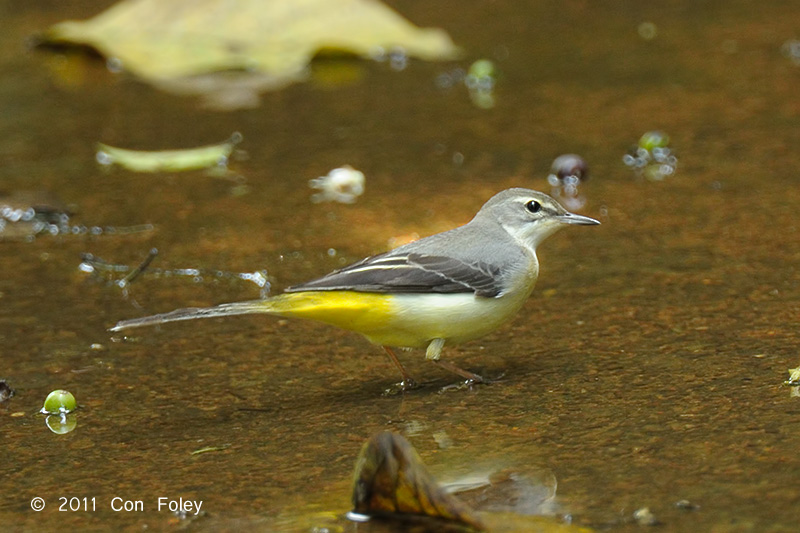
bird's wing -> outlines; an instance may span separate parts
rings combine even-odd
[[[497,297],[502,291],[501,268],[482,262],[468,263],[452,257],[429,255],[415,252],[404,254],[394,254],[390,253],[370,257],[318,279],[288,288],[285,292],[295,292],[313,290],[349,290],[363,292],[394,293],[471,293],[485,297]]]

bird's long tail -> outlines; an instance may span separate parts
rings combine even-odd
[[[213,307],[201,308],[184,308],[165,313],[121,321],[108,330],[114,332],[132,328],[156,325],[170,322],[203,318],[223,317],[237,315],[281,312],[276,307],[274,299],[257,300],[222,304]]]
[[[114,332],[132,328],[156,325],[176,321],[250,314],[267,314],[316,320],[342,328],[360,332],[365,335],[369,332],[383,327],[391,317],[389,298],[384,294],[360,293],[349,291],[302,291],[281,294],[265,299],[221,304],[216,306],[204,308],[184,308],[161,314],[121,321],[109,330]]]

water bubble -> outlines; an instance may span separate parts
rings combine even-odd
[[[389,60],[390,66],[393,70],[400,71],[404,70],[408,64],[408,58],[407,54],[403,48],[395,48],[390,52],[389,56]]]
[[[117,74],[122,72],[124,68],[123,63],[121,59],[116,57],[111,57],[107,59],[106,64],[107,69],[111,72]]]
[[[781,51],[785,57],[789,58],[795,65],[800,65],[800,40],[786,40],[781,47]]]
[[[448,89],[454,86],[457,82],[453,78],[450,73],[441,73],[436,77],[435,82],[436,87],[440,89]]]
[[[576,154],[564,154],[557,157],[553,162],[551,166],[551,173],[556,175],[561,181],[570,176],[576,177],[578,181],[588,179],[588,166],[583,158]]]
[[[111,155],[106,152],[100,150],[96,153],[95,158],[98,164],[105,165],[107,166],[113,164],[114,159]]]
[[[654,147],[652,150],[653,159],[659,162],[664,162],[670,154],[669,148],[663,147]]]

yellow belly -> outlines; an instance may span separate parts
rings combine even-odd
[[[312,319],[359,333],[375,344],[400,347],[417,348],[425,347],[433,339],[440,338],[450,343],[464,342],[484,335],[495,329],[513,316],[523,304],[530,290],[494,298],[484,298],[465,293],[453,294],[406,294],[394,295],[348,291],[308,291],[283,294],[267,300],[269,312],[283,316]]]

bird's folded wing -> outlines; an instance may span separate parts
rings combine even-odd
[[[318,279],[286,289],[286,293],[313,290],[348,290],[364,292],[399,293],[474,293],[479,296],[488,297],[497,297],[502,291],[500,268],[483,262],[469,263],[451,257],[428,255],[417,253],[400,255],[384,254],[368,258]]]

